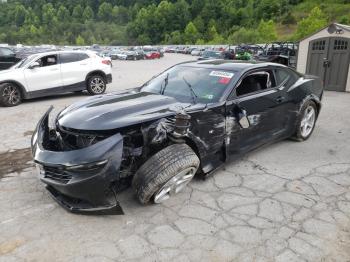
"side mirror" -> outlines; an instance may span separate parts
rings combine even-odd
[[[241,128],[245,129],[250,127],[250,123],[248,118],[246,110],[242,109],[238,114],[238,122],[241,127]]]
[[[39,62],[34,62],[27,68],[32,69],[34,69],[40,67],[40,66]]]

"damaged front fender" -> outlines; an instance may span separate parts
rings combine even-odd
[[[47,186],[47,188],[56,201],[71,212],[95,214],[123,214],[122,210],[115,196],[115,191],[111,184],[117,182],[122,159],[123,147],[123,137],[118,133],[87,147],[75,150],[61,151],[51,148],[54,141],[50,141],[49,115],[52,110],[51,106],[39,122],[31,140],[32,150],[34,161],[40,168],[39,177]],[[115,203],[111,204],[111,196]]]

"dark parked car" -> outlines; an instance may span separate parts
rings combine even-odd
[[[224,59],[224,55],[222,51],[215,51],[207,50],[202,53],[202,55],[197,59],[199,60],[203,60],[220,59]]]
[[[289,137],[302,142],[311,136],[320,111],[323,88],[320,81],[315,77],[302,75],[287,67],[271,63],[235,62],[223,60],[212,61],[190,62],[176,65],[153,78],[141,87],[117,93],[111,93],[75,103],[58,114],[54,121],[55,126],[48,126],[51,107],[39,122],[32,138],[32,151],[34,159],[40,170],[40,178],[57,201],[64,207],[71,211],[110,214],[122,213],[116,197],[117,192],[132,184],[139,201],[144,204],[151,202],[160,203],[182,190],[195,175],[207,176],[230,160],[238,158],[248,151]]]
[[[0,70],[4,70],[9,68],[21,60],[21,58],[17,57],[15,53],[9,48],[4,47],[0,47]]]

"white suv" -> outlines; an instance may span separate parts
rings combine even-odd
[[[70,92],[87,90],[92,95],[98,95],[105,92],[107,84],[112,82],[111,66],[109,61],[89,51],[55,51],[36,54],[29,56],[12,67],[8,70],[0,71],[0,104],[4,106],[15,106],[21,103],[22,99],[27,99]]]

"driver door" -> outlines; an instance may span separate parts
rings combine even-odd
[[[274,76],[271,70],[259,70],[247,74],[237,85],[226,104],[226,131],[227,135],[226,142],[226,146],[229,156],[246,152],[258,147],[269,142],[275,138],[281,128],[279,122],[279,112],[281,104],[279,91],[275,86]],[[246,115],[250,125],[244,128],[239,124],[239,116]]]
[[[62,86],[62,81],[60,65],[58,62],[58,58],[57,54],[51,54],[39,58],[28,65],[28,67],[24,70],[25,80],[26,78],[27,87],[30,92],[37,92],[45,94],[49,94],[54,93],[58,90],[60,90]],[[36,66],[32,66],[37,62]]]

